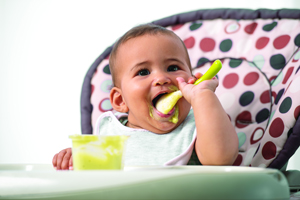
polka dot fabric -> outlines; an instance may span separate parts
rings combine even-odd
[[[206,61],[211,60],[228,57],[250,61],[257,67],[270,79],[275,78],[294,53],[296,48],[300,46],[300,20],[284,19],[279,20],[273,19],[241,20],[232,20],[214,19],[216,20],[190,22],[183,25],[178,25],[169,28],[180,36],[186,45],[190,56],[192,65],[195,67]]]
[[[269,122],[267,127],[265,130],[264,137],[261,139],[259,148],[251,163],[252,166],[260,166],[264,167],[268,165],[278,154],[282,149],[286,140],[289,136],[290,131],[294,126],[295,122],[299,116],[300,110],[300,75],[299,71],[300,63],[300,51],[298,51],[292,58],[276,78],[271,82],[272,86],[272,108],[270,112]]]
[[[184,42],[188,50],[194,72],[205,72],[215,59],[220,59],[224,65],[218,76],[220,83],[216,93],[236,130],[239,140],[239,154],[234,164],[238,166],[252,166],[267,167],[281,151],[299,115],[300,109],[300,75],[299,71],[300,65],[300,20],[290,19],[273,19],[266,19],[241,20],[225,19],[197,20],[167,27],[178,35]],[[93,108],[92,113],[92,125],[94,125],[99,115],[104,112],[112,109],[109,100],[109,93],[112,83],[108,63],[108,56],[100,62],[91,80],[91,95],[90,102]]]
[[[106,58],[101,62],[93,76],[91,82],[92,91],[91,92],[91,98],[90,100],[93,107],[92,116],[92,124],[93,126],[96,122],[97,118],[103,113],[107,111],[113,111],[112,107],[110,103],[109,96],[110,90],[112,87],[112,80],[109,68],[109,58]]]
[[[285,94],[284,90],[288,87],[287,83],[293,79],[293,74],[294,68],[289,65],[299,66],[299,50],[295,55],[295,51],[299,48],[300,26],[300,20],[268,20],[258,19],[254,21],[248,20],[229,20],[215,19],[217,20],[191,22],[183,25],[170,27],[185,43],[189,53],[194,72],[199,71],[203,73],[207,70],[215,59],[222,59],[223,69],[219,72],[218,77],[220,81],[220,85],[216,92],[223,106],[236,129],[239,140],[239,155],[234,164],[234,165],[267,167],[281,150],[287,138],[287,133],[293,126],[299,113],[300,100],[299,99],[300,93],[295,93],[283,100],[283,104],[278,107],[275,101],[281,95]],[[287,64],[286,63],[293,57],[292,61]]]

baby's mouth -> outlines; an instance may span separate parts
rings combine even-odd
[[[158,101],[163,95],[167,94],[168,93],[163,93],[161,94],[160,94],[157,96],[152,100],[152,104],[154,107],[155,109],[156,107],[156,105]]]
[[[160,117],[165,118],[171,117],[174,113],[175,111],[175,107],[172,108],[169,112],[170,113],[164,114],[162,113],[156,109],[156,105],[158,101],[163,95],[167,94],[169,93],[164,93],[160,94],[157,96],[152,100],[152,104],[156,113],[160,116]]]

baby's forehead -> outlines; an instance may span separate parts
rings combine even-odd
[[[119,48],[117,52],[116,59],[117,59],[123,56],[122,54],[126,55],[131,48],[138,48],[150,50],[153,47],[158,46],[162,48],[167,47],[174,49],[179,50],[180,54],[180,58],[183,54],[188,61],[189,61],[189,56],[186,48],[184,43],[183,42],[175,33],[171,32],[172,33],[166,32],[162,32],[164,33],[146,34],[142,35],[132,38],[129,39],[120,44]],[[147,41],[146,44],[150,46],[145,46],[143,45],[143,41]],[[166,51],[169,53],[174,53],[175,51]],[[175,54],[171,56],[176,56],[176,55],[178,51],[177,50]],[[153,48],[156,49],[158,48]]]
[[[181,40],[175,33],[171,31],[166,31],[168,32],[157,32],[153,33],[151,32],[147,32],[143,34],[135,36],[128,37],[123,40],[120,45],[121,46],[125,44],[129,41],[131,41],[137,39],[142,39],[140,38],[146,39],[144,38],[151,40],[151,39],[164,38],[173,38],[177,41],[181,41]]]
[[[171,42],[167,44],[169,45],[171,43],[174,48],[175,45],[177,49],[181,49],[185,51],[188,58],[189,59],[185,45],[181,39],[174,33],[170,31],[171,32],[166,32],[150,33],[146,33],[142,35],[135,37],[129,38],[120,44],[116,53],[116,58],[118,57],[118,53],[120,56],[120,52],[125,52],[119,50],[125,47],[126,48],[133,48],[136,46],[140,46],[140,45],[139,41],[144,40],[165,40],[167,37],[168,42]],[[164,44],[163,42],[159,45],[163,45]]]
[[[172,43],[179,48],[182,48],[184,52],[186,60],[190,68],[192,74],[192,71],[190,65],[189,56],[186,48],[184,43],[183,42],[175,33],[170,31],[171,32],[164,32],[150,33],[146,33],[142,35],[135,37],[128,38],[128,39],[123,41],[119,46],[116,52],[115,58],[114,59],[115,61],[113,62],[117,63],[120,62],[120,55],[125,52],[127,53],[127,48],[134,48],[134,46],[138,46],[140,45],[138,41],[140,39],[144,39],[153,40],[159,38],[160,36],[164,36],[162,38],[168,37],[174,39]],[[118,69],[114,69],[114,72],[116,76],[119,75],[119,71]],[[121,66],[117,64],[115,67],[118,68],[117,66]]]

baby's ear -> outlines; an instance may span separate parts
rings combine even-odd
[[[113,87],[110,92],[110,101],[113,108],[115,110],[119,112],[125,113],[129,111],[129,110],[122,96],[122,92],[119,88],[115,87]]]

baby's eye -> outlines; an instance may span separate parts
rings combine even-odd
[[[167,70],[168,71],[175,71],[179,70],[179,67],[176,65],[170,65]]]
[[[139,70],[137,74],[137,75],[141,76],[145,76],[150,74],[149,70],[145,69],[141,69],[143,70]]]

